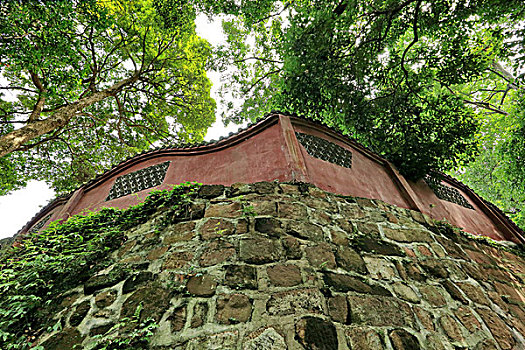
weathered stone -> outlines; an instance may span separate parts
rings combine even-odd
[[[151,260],[156,260],[163,256],[169,248],[168,246],[163,246],[152,249],[148,254],[147,253],[146,259]]]
[[[447,303],[444,297],[444,293],[445,293],[442,289],[436,286],[430,285],[424,285],[419,288],[419,290],[425,300],[433,306],[440,307],[438,306],[443,306]]]
[[[367,272],[365,261],[363,259],[355,250],[349,247],[345,246],[338,246],[335,254],[337,265],[342,268],[348,271],[352,271],[363,274],[366,274]]]
[[[77,329],[73,328],[67,328],[56,334],[52,336],[47,340],[41,344],[44,349],[49,350],[56,350],[73,349],[81,344],[84,338]]]
[[[345,334],[347,341],[348,345],[351,346],[351,349],[366,350],[380,350],[384,349],[384,345],[380,335],[376,331],[372,329],[361,328],[357,327],[354,327],[347,330]]]
[[[288,235],[281,239],[285,252],[287,259],[299,259],[302,257],[301,244],[298,239],[295,238],[291,236]]]
[[[413,280],[420,281],[424,281],[426,278],[422,270],[418,265],[411,261],[402,263],[398,261],[395,261],[395,265],[399,274],[401,278],[407,281]]]
[[[206,267],[218,264],[223,262],[235,255],[235,250],[232,244],[222,240],[217,240],[210,243],[199,259],[200,266]]]
[[[265,217],[261,218],[256,218],[255,220],[255,224],[254,226],[256,231],[267,234],[271,236],[279,236],[282,232],[282,225],[280,221],[278,219],[270,217]]]
[[[324,268],[335,269],[336,265],[335,257],[329,244],[325,242],[323,242],[314,246],[306,247],[305,250],[306,256],[309,262],[313,267],[320,268]]]
[[[482,308],[477,308],[476,311],[481,317],[487,326],[490,330],[495,339],[503,350],[507,350],[512,349],[516,342],[511,333],[503,321],[499,317],[497,314],[490,310]]]
[[[282,254],[282,249],[279,243],[279,241],[260,237],[250,238],[240,240],[240,259],[248,263],[258,264],[262,264],[279,260]]]
[[[239,339],[238,330],[232,331],[226,331],[219,333],[208,335],[190,340],[184,344],[180,347],[173,349],[172,345],[171,347],[164,349],[160,349],[163,350],[204,350],[204,349],[208,350],[237,349],[238,337]]]
[[[221,196],[224,192],[224,186],[222,185],[202,185],[199,190],[198,195],[199,197],[208,199],[213,198],[215,198]]]
[[[289,287],[297,285],[302,283],[302,279],[300,270],[298,266],[288,264],[284,265],[283,264],[279,264],[267,268],[267,273],[271,283],[276,286]]]
[[[408,301],[414,303],[418,303],[420,300],[420,298],[416,293],[413,288],[406,284],[399,282],[395,282],[392,286],[394,293],[400,298],[406,301]]]
[[[421,349],[421,345],[415,336],[409,333],[403,329],[397,329],[390,332],[389,336],[394,349],[395,350],[417,350]]]
[[[440,318],[440,324],[443,329],[447,335],[450,339],[457,342],[461,342],[465,340],[460,327],[453,317],[452,317],[448,315],[444,315],[444,316]]]
[[[193,202],[184,205],[184,210],[182,210],[175,212],[172,218],[172,222],[176,223],[191,220],[195,220],[200,219],[204,217],[205,209],[205,203],[198,203]]]
[[[443,246],[449,256],[450,256],[457,259],[465,259],[465,252],[461,249],[459,245],[446,238],[442,237],[436,236],[436,240]]]
[[[198,296],[209,297],[215,294],[215,289],[216,291],[217,284],[214,280],[210,275],[199,275],[193,276],[188,280],[186,287],[189,293],[193,295]]]
[[[360,293],[378,295],[387,296],[391,296],[390,292],[384,288],[378,285],[370,285],[366,283],[361,279],[353,276],[328,272],[323,275],[325,284],[333,288],[337,291],[342,292],[354,291]]]
[[[306,349],[331,350],[338,348],[338,341],[336,329],[332,323],[320,318],[307,316],[307,317],[302,318],[295,324],[295,339]]]
[[[173,311],[172,315],[169,316],[168,321],[170,322],[171,326],[171,331],[173,332],[177,332],[183,329],[186,321],[186,317],[187,311],[186,306],[180,306]]]
[[[352,323],[362,324],[372,326],[383,326],[404,327],[415,328],[415,319],[410,307],[406,303],[400,302],[393,298],[367,295],[349,295],[348,300],[350,306]]]
[[[183,251],[181,252],[174,252],[170,254],[169,255],[164,262],[165,263],[161,266],[163,270],[170,269],[180,269],[182,268],[190,265],[190,261],[193,259],[193,255],[191,252]]]
[[[250,334],[244,339],[243,350],[287,350],[288,348],[283,337],[273,328],[266,328],[261,331],[257,331]]]
[[[139,318],[140,323],[149,318],[152,318],[159,322],[165,310],[167,310],[169,306],[171,295],[169,291],[156,283],[152,284],[147,286],[141,287],[138,289],[128,297],[122,306],[120,314],[121,318],[131,318],[136,312],[137,308],[141,307],[140,320]]]
[[[248,194],[252,192],[252,188],[249,184],[241,183],[235,183],[230,186],[229,190],[227,190],[227,195],[231,197],[233,197]]]
[[[386,279],[390,280],[397,276],[395,267],[392,263],[386,259],[382,258],[370,257],[367,256],[363,258],[366,263],[366,267],[369,272],[370,276],[375,279]]]
[[[474,332],[482,328],[480,323],[474,315],[472,310],[470,308],[466,307],[459,307],[454,313],[456,316],[460,321],[470,332]]]
[[[208,207],[205,212],[205,217],[217,217],[230,218],[234,218],[238,217],[242,215],[242,206],[240,202],[234,202],[230,203],[211,203]]]
[[[419,261],[419,265],[429,274],[437,278],[446,278],[450,275],[449,274],[444,265],[443,262],[436,259],[425,259],[427,260],[423,260]]]
[[[453,299],[457,300],[466,305],[469,303],[468,301],[463,295],[453,282],[449,280],[445,280],[442,284],[445,288],[447,292],[451,295]]]
[[[456,282],[457,286],[464,292],[469,299],[476,303],[484,305],[489,305],[489,302],[485,295],[484,295],[482,289],[472,284],[465,282]]]
[[[333,243],[339,247],[344,247],[348,246],[350,241],[346,232],[333,230],[330,232],[330,236]]]
[[[324,235],[322,230],[320,226],[311,223],[305,222],[292,221],[287,228],[287,233],[291,235],[302,239],[309,240],[317,242],[320,242],[324,240]]]
[[[97,294],[95,297],[95,303],[98,308],[102,308],[106,307],[110,305],[115,301],[117,296],[117,292],[114,290],[110,290]]]
[[[192,240],[194,236],[195,221],[189,221],[187,222],[183,222],[175,224],[170,227],[168,234],[164,236],[163,241],[164,245],[169,245],[180,242]]]
[[[249,298],[245,295],[241,294],[232,294],[230,295],[220,295],[217,300],[217,309],[216,318],[219,323],[226,324],[235,324],[241,322],[245,322],[249,321],[251,317],[252,307],[252,303]]]
[[[354,203],[346,203],[343,205],[341,205],[341,213],[344,217],[349,219],[350,220],[364,219],[365,215],[364,211],[356,204]]]
[[[478,343],[474,349],[475,350],[498,350],[498,348],[495,342],[491,339],[486,339]]]
[[[259,194],[271,194],[275,193],[277,187],[277,183],[267,182],[257,182],[253,184],[252,184],[254,191]]]
[[[247,219],[243,219],[242,217],[242,219],[238,219],[235,228],[235,234],[243,234],[248,232],[249,228],[249,223]]]
[[[405,229],[392,229],[387,227],[383,227],[383,232],[387,238],[400,242],[424,242],[429,243],[434,242],[429,232],[421,230]]]
[[[377,223],[361,222],[357,222],[356,224],[358,231],[367,236],[372,236],[376,238],[379,238],[380,232]]]
[[[337,295],[328,299],[328,309],[330,317],[336,322],[347,323],[348,319],[348,304],[345,295]]]
[[[87,295],[91,294],[96,291],[104,288],[112,286],[123,280],[127,277],[127,272],[119,267],[115,267],[106,274],[96,275],[90,278],[84,285],[84,294]]]
[[[284,292],[274,293],[267,303],[267,310],[270,315],[277,315],[281,316],[285,315],[305,313],[323,313],[324,297],[318,289],[300,289]]]
[[[521,304],[525,303],[525,295],[521,292],[519,287],[495,281],[493,283],[495,289],[504,299],[509,301],[510,303],[514,303]]]
[[[219,237],[223,237],[227,235],[230,235],[234,233],[234,224],[231,222],[224,219],[210,219],[205,222],[200,231],[202,239],[207,240],[214,239]]]
[[[91,307],[90,302],[89,300],[86,300],[77,305],[77,306],[75,310],[72,314],[69,319],[69,324],[74,327],[78,326],[82,321],[88,313]]]
[[[415,308],[414,306],[414,311],[423,326],[423,327],[429,331],[434,331],[435,329],[433,322],[433,318],[431,314],[423,308],[416,306]]]
[[[428,247],[422,245],[418,245],[417,248],[420,254],[423,256],[429,257],[433,257],[433,253],[432,252]]]
[[[257,289],[257,271],[255,267],[247,265],[228,265],[224,267],[226,272],[224,285],[225,284],[231,288],[238,289]]]
[[[243,211],[246,214],[251,215],[255,215],[276,216],[277,214],[277,204],[273,201],[250,201],[248,206],[244,206]]]
[[[122,290],[122,294],[126,294],[137,289],[137,287],[149,281],[153,281],[155,276],[151,272],[147,271],[142,271],[137,274],[132,275],[132,276],[125,281]]]
[[[404,254],[400,247],[390,243],[376,239],[372,237],[365,236],[361,236],[355,240],[354,243],[358,248],[357,250],[361,250],[366,252],[383,255],[388,255],[403,256]]]
[[[191,328],[196,328],[201,326],[205,324],[209,307],[207,303],[203,302],[201,303],[196,303],[193,310],[193,315],[191,319]]]
[[[307,217],[307,210],[305,206],[299,203],[279,202],[278,201],[277,206],[278,216],[282,218],[298,220],[302,220]]]
[[[281,190],[284,194],[300,194],[300,192],[298,186],[293,184],[287,184],[281,183],[283,184],[279,184],[279,186]]]

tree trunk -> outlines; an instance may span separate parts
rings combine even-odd
[[[124,87],[135,82],[138,78],[138,73],[130,78],[120,81],[104,91],[100,91],[85,97],[76,102],[59,109],[46,119],[30,122],[24,126],[0,137],[0,158],[18,149],[26,144],[33,139],[51,132],[68,124],[71,119],[79,112],[91,105],[117,93]]]

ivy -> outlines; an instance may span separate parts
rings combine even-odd
[[[126,239],[125,231],[145,222],[157,211],[164,210],[170,218],[181,218],[187,215],[190,207],[189,200],[196,195],[200,184],[192,183],[183,183],[170,190],[152,191],[144,202],[125,210],[110,208],[71,217],[63,223],[53,222],[42,232],[30,233],[20,239],[14,247],[0,254],[0,349],[26,349],[30,347],[33,340],[50,326],[50,321],[64,292],[84,282],[98,271],[106,267],[112,262],[110,254],[121,246]],[[144,336],[152,329],[153,325],[147,322],[137,336]]]

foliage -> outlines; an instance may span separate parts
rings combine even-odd
[[[274,109],[312,117],[338,128],[391,159],[406,176],[420,178],[432,168],[436,170],[454,169],[472,159],[478,148],[479,128],[483,121],[482,111],[498,111],[498,106],[475,93],[465,94],[465,88],[476,82],[502,75],[499,62],[509,62],[511,57],[523,66],[523,49],[519,42],[523,37],[522,21],[525,14],[525,5],[520,1],[478,0],[474,1],[450,0],[429,1],[419,0],[398,1],[394,0],[355,1],[309,0],[284,1],[261,0],[257,10],[245,5],[207,6],[208,11],[225,12],[236,16],[224,24],[229,42],[216,51],[221,57],[216,67],[230,75],[222,93],[227,98],[236,93],[245,99],[244,104],[235,109],[229,119],[235,121],[261,115],[263,111]],[[234,64],[239,70],[226,70],[229,64]],[[489,93],[495,92],[491,85]]]
[[[188,142],[201,140],[214,119],[215,102],[210,97],[211,84],[205,75],[205,68],[211,53],[209,44],[195,34],[195,11],[187,3],[176,0],[116,0],[58,1],[46,2],[34,0],[24,1],[0,1],[0,76],[2,83],[0,90],[0,157],[2,194],[24,185],[27,179],[44,180],[60,193],[71,190],[103,170],[131,155],[147,149],[151,146],[181,141]]]
[[[154,334],[154,330],[159,327],[153,318],[149,318],[141,322],[140,320],[140,316],[143,306],[141,302],[131,318],[124,318],[103,335],[98,335],[93,338],[103,338],[103,340],[92,349],[95,350],[122,350],[147,349],[148,347],[150,337]],[[124,329],[129,329],[129,332],[118,332]]]
[[[63,223],[53,222],[43,232],[27,234],[16,246],[0,255],[0,349],[24,349],[29,347],[32,340],[49,325],[49,319],[45,311],[52,312],[52,306],[57,304],[60,294],[86,280],[109,263],[109,254],[120,246],[125,239],[124,231],[148,220],[154,212],[164,208],[170,217],[179,217],[186,213],[188,199],[196,193],[198,184],[184,183],[176,186],[171,190],[153,191],[144,202],[126,210],[106,208],[98,212],[92,212],[84,216],[80,215],[72,217]],[[127,340],[146,337],[154,326],[148,321],[133,335],[126,336]]]

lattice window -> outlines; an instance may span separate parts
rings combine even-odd
[[[110,200],[138,192],[145,189],[160,185],[163,181],[167,171],[170,162],[164,162],[118,177],[112,187],[106,201]]]
[[[428,175],[425,177],[425,181],[428,185],[434,192],[438,198],[457,204],[469,209],[475,209],[456,188],[451,187],[441,184],[439,178],[432,176]]]
[[[50,218],[51,218],[52,214],[49,214],[32,227],[29,233],[34,233],[40,230],[47,222]]]
[[[351,168],[352,162],[352,153],[348,150],[338,145],[319,137],[311,135],[295,132],[297,139],[306,150],[308,154],[316,158],[347,168]]]

